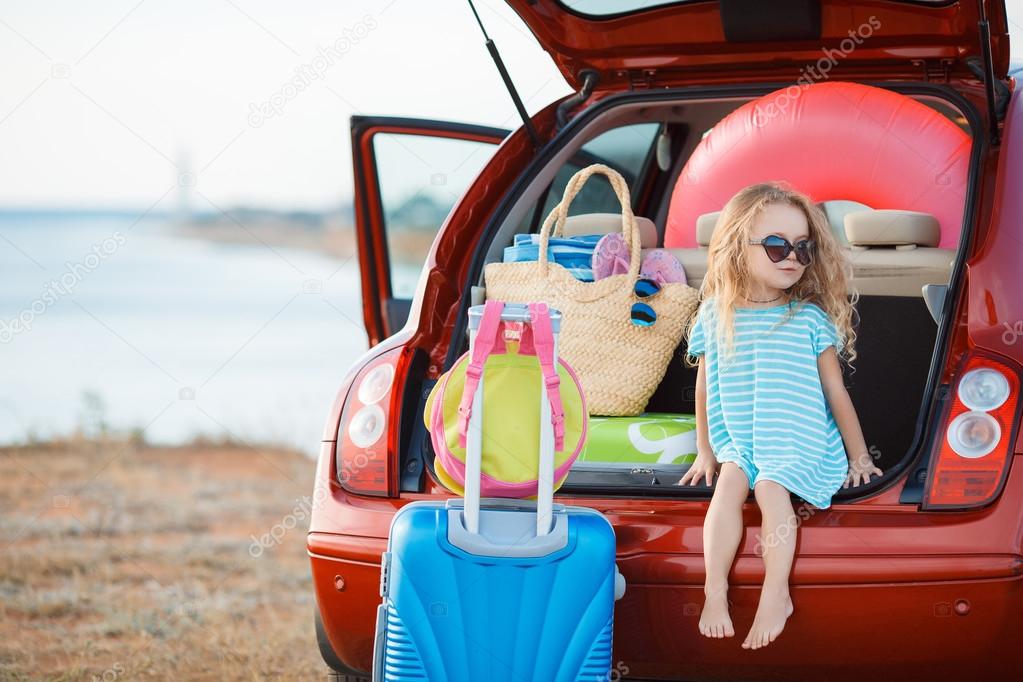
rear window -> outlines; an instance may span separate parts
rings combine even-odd
[[[702,0],[667,0],[561,0],[559,4],[573,13],[585,16],[596,17],[607,17],[628,14],[658,7],[673,5],[691,4]],[[908,4],[939,5],[952,4],[955,0],[900,0]]]
[[[563,0],[560,4],[572,11],[579,14],[591,16],[603,16],[625,14],[661,6],[683,4],[688,2],[657,0]]]

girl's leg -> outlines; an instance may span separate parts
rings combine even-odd
[[[798,524],[796,515],[793,510],[789,491],[776,481],[762,480],[755,485],[754,492],[762,514],[761,539],[765,569],[765,578],[757,611],[751,628],[741,647],[749,649],[755,649],[766,646],[780,635],[793,608],[789,593],[789,578],[794,556]]]
[[[749,494],[749,486],[746,474],[733,462],[724,462],[721,467],[703,528],[703,536],[705,567],[705,602],[699,625],[700,634],[716,638],[734,636],[734,630],[728,611],[727,593],[729,572],[742,536],[742,507]]]

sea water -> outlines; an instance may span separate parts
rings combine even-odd
[[[0,444],[65,435],[79,428],[88,432],[141,430],[150,443],[179,443],[200,435],[257,444],[278,443],[316,453],[331,403],[350,364],[366,350],[357,258],[346,260],[251,239],[239,245],[178,236],[170,220],[123,214],[98,215],[10,213],[0,216]]]

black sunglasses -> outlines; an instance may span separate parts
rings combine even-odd
[[[777,263],[787,258],[793,250],[796,254],[796,261],[805,266],[810,265],[815,249],[815,241],[806,239],[802,240],[793,245],[787,239],[777,235],[770,235],[762,239],[748,241],[752,245],[762,245],[767,255],[771,261]]]

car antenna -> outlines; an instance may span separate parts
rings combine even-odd
[[[522,120],[528,134],[532,141],[535,148],[542,147],[542,142],[521,100],[507,71],[494,42],[487,33],[474,5],[472,0],[468,0],[469,4],[485,38],[487,48],[497,67],[507,89]]]
[[[998,117],[996,109],[994,88],[995,82],[991,41],[990,28],[986,13],[984,0],[977,0],[979,15],[978,27],[980,34],[980,43],[983,59],[983,79],[986,95],[992,145],[999,144]]]

